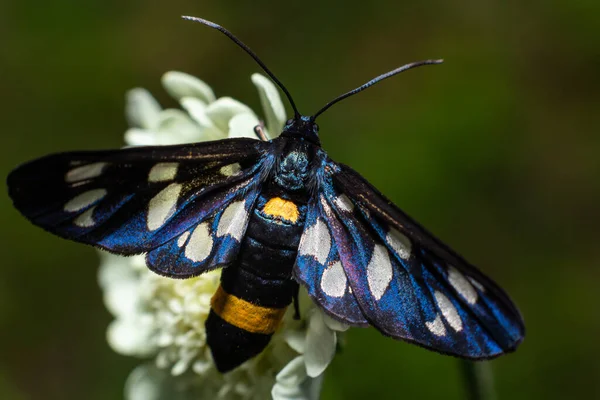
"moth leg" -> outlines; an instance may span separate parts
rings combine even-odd
[[[296,284],[296,288],[295,291],[293,295],[294,311],[294,317],[293,315],[294,320],[300,320],[301,318],[299,304],[299,290],[300,286]]]
[[[254,127],[254,132],[259,139],[263,141],[268,141],[268,139],[265,133],[264,132],[264,122],[260,120],[260,124]]]

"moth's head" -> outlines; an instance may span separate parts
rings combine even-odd
[[[281,136],[301,138],[320,146],[320,141],[318,135],[319,128],[313,117],[298,115],[287,121],[283,129]]]

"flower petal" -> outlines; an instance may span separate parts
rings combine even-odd
[[[256,116],[252,114],[245,113],[243,114],[239,114],[233,117],[229,122],[229,133],[228,137],[232,138],[246,137],[259,140],[254,132],[254,128],[260,123]]]
[[[305,352],[306,346],[306,334],[304,330],[284,330],[283,334],[285,342],[295,351],[301,354]]]
[[[188,382],[181,380],[176,381],[164,370],[162,370],[153,365],[145,364],[136,368],[132,371],[127,379],[125,386],[125,400],[162,400],[166,399],[173,400],[188,400],[191,398],[199,398],[196,390]]]
[[[198,99],[193,97],[184,97],[180,99],[180,103],[184,109],[188,112],[190,116],[200,127],[202,131],[202,141],[215,140],[226,138],[226,133],[218,129],[211,120],[206,113],[207,104]]]
[[[151,339],[153,333],[152,328],[152,324],[143,322],[143,318],[135,319],[115,319],[109,326],[107,332],[107,341],[113,350],[118,353],[125,355],[136,356],[149,356],[156,352],[157,348]]]
[[[311,378],[306,375],[306,371],[304,367],[304,361],[302,356],[298,356],[286,365],[279,373],[276,378],[276,382],[272,389],[271,393],[273,400],[318,400],[320,396],[323,375],[316,378]]]
[[[326,314],[323,314],[324,321],[327,326],[331,329],[335,331],[343,332],[349,329],[350,325],[345,324],[339,321],[334,319]]]
[[[271,135],[271,137],[277,137],[281,132],[286,120],[286,112],[278,90],[271,80],[258,73],[256,73],[251,76],[252,81],[258,90],[262,106],[264,111],[267,128]]]
[[[157,145],[158,140],[157,139],[159,134],[154,131],[135,128],[131,128],[126,131],[124,139],[127,145],[132,146],[146,146]]]
[[[322,312],[315,308],[309,318],[305,354],[304,352],[307,374],[311,377],[316,377],[322,374],[333,358],[335,354],[336,346],[336,334],[325,323]]]
[[[211,87],[201,80],[191,75],[177,71],[171,71],[164,74],[161,81],[166,91],[173,97],[178,100],[184,97],[194,97],[199,99],[206,103],[211,103],[215,101],[216,97]]]
[[[167,109],[161,112],[158,126],[158,130],[164,135],[161,135],[162,141],[160,144],[175,144],[195,142],[201,139],[201,135],[202,133],[199,126],[191,119],[187,113],[177,109]]]
[[[115,284],[125,281],[135,281],[139,280],[137,272],[129,267],[131,260],[125,257],[109,253],[105,251],[98,251],[101,260],[98,272],[98,282],[102,289],[107,290]]]
[[[147,129],[151,129],[155,127],[159,119],[159,114],[162,110],[161,106],[149,92],[142,88],[136,88],[126,92],[126,117],[130,125],[129,126]]]
[[[117,317],[132,315],[135,315],[138,311],[137,306],[137,302],[139,298],[138,289],[139,291],[139,282],[132,280],[124,280],[120,282],[116,282],[109,287],[105,289],[104,296],[104,301],[105,305],[110,312]]]
[[[306,370],[304,366],[304,356],[298,356],[291,361],[277,374],[276,378],[277,384],[281,385],[282,387],[291,388],[299,386],[307,377]]]
[[[250,114],[254,114],[250,108],[242,103],[229,97],[222,97],[207,106],[206,110],[206,114],[212,121],[217,128],[224,132],[228,132],[229,122],[235,115],[245,113]]]

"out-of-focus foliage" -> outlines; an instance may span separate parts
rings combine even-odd
[[[156,2],[6,0],[0,4],[1,170],[3,175],[20,162],[55,151],[120,147],[126,124],[123,114],[125,91],[138,85],[150,89],[166,107],[175,104],[160,88],[159,77],[168,70],[182,70],[202,78],[220,94],[232,95],[259,110],[261,105],[248,76],[259,68],[225,37],[205,27],[178,19],[181,14],[199,15],[223,24],[248,43],[288,86],[303,113],[312,113],[333,97],[403,63],[426,58],[444,57],[447,63],[404,73],[332,108],[319,119],[323,145],[334,159],[354,166],[400,206],[496,280],[512,295],[524,314],[529,334],[518,352],[493,362],[499,398],[522,399],[594,398],[600,396],[600,317],[598,305],[600,217],[600,1],[469,2],[405,1],[200,2],[188,0]],[[105,342],[105,330],[111,318],[104,308],[96,279],[98,258],[92,249],[56,238],[32,226],[13,210],[6,193],[0,196],[2,261],[0,276],[0,399],[116,399],[122,396],[124,380],[137,361],[113,353]],[[323,399],[396,398],[463,398],[458,361],[383,337],[373,330],[355,329],[347,337],[347,346],[330,367],[325,382]]]

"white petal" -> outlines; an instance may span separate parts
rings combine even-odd
[[[331,329],[335,331],[343,332],[349,329],[351,325],[348,325],[334,319],[326,314],[322,314],[326,325]]]
[[[276,382],[272,389],[271,393],[273,400],[318,400],[320,396],[323,375],[316,378],[307,377],[304,370],[302,356],[299,356],[286,365],[276,377]]]
[[[126,116],[130,126],[147,129],[151,129],[155,127],[158,121],[160,111],[162,110],[161,106],[147,90],[140,88],[136,88],[127,92],[126,97]]]
[[[309,377],[316,377],[322,374],[334,357],[336,348],[336,334],[325,323],[322,312],[315,308],[309,318],[306,342],[306,347],[304,355],[307,373]]]
[[[228,132],[229,122],[235,115],[246,113],[253,114],[252,110],[249,107],[242,103],[229,97],[223,97],[210,104],[206,109],[206,114],[212,121],[217,128],[224,132]]]
[[[259,126],[259,121],[254,114],[243,113],[245,114],[239,114],[233,117],[229,122],[229,133],[228,137],[231,138],[245,137],[259,140],[254,131],[254,127]]]
[[[199,125],[203,141],[223,139],[226,138],[226,133],[218,129],[211,120],[206,113],[207,105],[196,98],[192,97],[185,97],[180,99],[180,103],[184,109],[188,112],[191,118]]]
[[[251,76],[252,81],[258,89],[261,102],[265,115],[265,121],[268,129],[271,134],[271,137],[277,137],[281,132],[286,120],[286,112],[278,90],[271,80],[259,74],[256,73]]]
[[[201,129],[185,112],[175,109],[167,109],[160,113],[160,115],[157,130],[166,134],[161,136],[161,140],[158,144],[164,145],[175,144],[188,143],[197,141],[201,139]]]
[[[277,384],[281,385],[287,388],[291,388],[299,386],[307,377],[306,370],[304,364],[305,364],[303,356],[298,356],[291,361],[277,374],[276,378]]]
[[[300,354],[304,353],[306,346],[306,336],[304,330],[284,330],[283,334],[285,342],[295,351]]]
[[[321,391],[323,380],[324,375],[323,374],[319,376],[314,378],[309,377],[302,383],[301,387],[306,399],[307,400],[319,400],[321,397]]]
[[[130,374],[125,385],[125,400],[162,400],[166,399],[173,400],[187,400],[191,398],[199,398],[197,391],[197,386],[191,386],[185,382],[176,380],[166,371],[158,368],[154,365],[146,364],[138,367]]]
[[[164,74],[162,78],[162,83],[166,91],[173,97],[178,100],[184,97],[195,97],[207,103],[214,102],[216,98],[212,89],[203,81],[191,75],[177,71],[171,71]]]
[[[133,370],[126,381],[125,388],[125,398],[128,400],[160,400],[161,396],[160,389],[161,382],[166,378],[167,374],[155,367],[147,365],[142,365]]]
[[[102,289],[107,290],[114,284],[120,283],[124,281],[135,281],[138,279],[137,274],[130,266],[130,258],[109,253],[105,251],[98,251],[101,260],[99,269],[98,270],[98,281]]]
[[[120,282],[113,282],[104,292],[103,297],[105,305],[112,314],[117,317],[132,315],[137,314],[139,282],[139,280],[127,279]]]
[[[142,324],[135,320],[125,320],[117,319],[110,323],[107,332],[107,342],[115,352],[125,355],[134,356],[148,356],[153,354],[157,349],[153,344],[151,339],[152,333],[152,327],[148,324]]]
[[[154,131],[135,128],[130,128],[125,133],[125,143],[130,146],[150,146],[159,144],[157,139],[159,134]]]
[[[196,360],[192,366],[192,368],[193,372],[199,375],[203,375],[204,374],[214,366],[211,362],[203,360]]]

